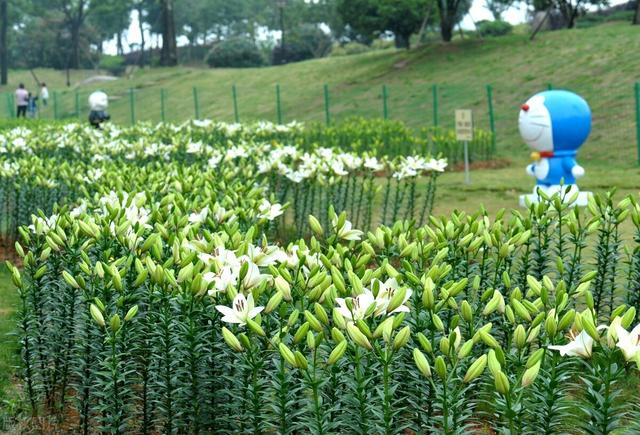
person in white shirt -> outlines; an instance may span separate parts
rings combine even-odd
[[[21,117],[25,118],[26,116],[27,109],[29,98],[29,94],[25,87],[23,83],[20,83],[18,89],[16,89],[15,94],[17,109],[16,113],[18,118]]]
[[[44,84],[44,81],[41,85],[40,95],[40,99],[42,102],[43,106],[47,106],[48,101],[49,97],[49,92],[45,82]]]

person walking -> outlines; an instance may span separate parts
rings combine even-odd
[[[26,116],[27,108],[29,100],[29,94],[25,87],[23,83],[20,83],[18,89],[16,89],[15,93],[17,109],[17,118],[23,117],[24,119]]]
[[[42,102],[43,106],[47,107],[49,96],[49,92],[46,83],[42,82],[41,85],[40,95],[40,99]]]
[[[36,118],[37,114],[37,103],[38,97],[33,95],[29,92],[27,111],[29,119],[30,118]]]

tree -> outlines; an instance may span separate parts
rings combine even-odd
[[[0,84],[6,85],[8,81],[8,44],[7,40],[8,20],[7,0],[0,0],[0,64],[1,62],[0,71]]]
[[[451,41],[455,25],[461,21],[461,20],[468,11],[471,5],[471,0],[436,0],[437,2],[438,10],[440,18],[440,30],[442,39],[447,42]]]
[[[563,18],[567,28],[571,28],[575,27],[577,19],[586,12],[588,6],[599,6],[608,4],[608,0],[533,0],[533,6],[536,11],[546,11],[549,13],[555,10],[560,12]]]
[[[344,23],[355,31],[363,42],[370,42],[374,37],[387,31],[394,32],[396,46],[400,48],[409,48],[411,35],[419,30],[430,0],[340,0],[337,9]]]
[[[493,14],[494,20],[498,21],[502,21],[502,14],[512,6],[515,0],[485,0],[486,8]]]
[[[174,16],[173,0],[161,0],[161,15],[162,41],[160,64],[164,66],[173,66],[177,65],[178,58],[177,55],[177,49],[176,34]]]
[[[636,0],[636,8],[634,17],[633,24],[638,25],[640,25],[640,0]]]
[[[130,15],[133,5],[131,0],[101,0],[91,7],[92,13],[88,22],[97,40],[99,51],[101,51],[102,42],[110,39],[116,34],[117,55],[124,55],[124,49],[122,39],[124,31],[129,27],[130,21]]]

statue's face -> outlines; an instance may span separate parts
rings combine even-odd
[[[553,145],[551,121],[550,114],[544,104],[544,96],[538,95],[531,98],[523,105],[519,114],[519,130],[522,138],[531,148],[537,151],[553,151]]]

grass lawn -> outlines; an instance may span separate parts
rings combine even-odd
[[[12,282],[11,277],[3,263],[0,267],[0,432],[4,433],[7,429],[12,410],[18,405],[18,398],[12,385],[14,380],[15,367],[18,363],[18,344],[13,334],[15,331],[15,320],[14,316],[15,310],[19,301],[18,295]]]

